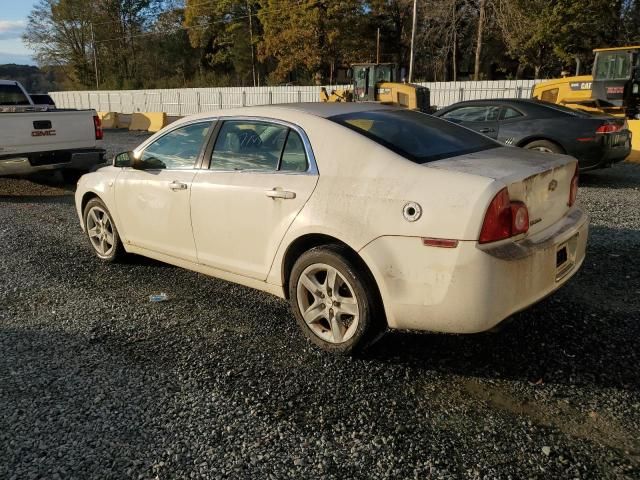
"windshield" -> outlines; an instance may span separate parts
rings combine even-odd
[[[630,78],[631,72],[631,53],[624,51],[620,52],[598,53],[596,59],[594,80],[626,80]]]
[[[487,137],[474,132],[468,129],[423,113],[407,110],[375,110],[371,111],[355,112],[329,117],[329,119],[361,134],[416,163],[422,164],[432,161],[499,147],[500,145]]]

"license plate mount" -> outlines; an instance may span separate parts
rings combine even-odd
[[[576,254],[578,239],[578,234],[574,234],[569,240],[558,245],[556,251],[556,281],[560,281],[564,277],[570,272],[572,271],[575,264]]]

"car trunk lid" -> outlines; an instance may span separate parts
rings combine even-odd
[[[502,183],[507,187],[511,200],[524,202],[529,212],[530,226],[528,235],[545,229],[565,216],[570,207],[568,203],[572,179],[576,169],[576,161],[573,157],[538,152],[506,147],[502,147],[437,161],[426,164],[426,167],[456,171],[493,179]]]

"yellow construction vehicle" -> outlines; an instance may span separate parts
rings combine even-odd
[[[353,82],[351,88],[332,90],[329,94],[323,86],[320,96],[322,102],[342,102],[361,101],[378,102],[383,104],[396,105],[415,110],[430,112],[430,96],[428,88],[413,84],[398,82],[397,65],[390,63],[365,63],[352,65],[349,72]]]
[[[623,47],[596,49],[592,75],[571,77],[542,82],[535,85],[532,92],[532,97],[545,101],[564,105],[568,107],[594,113],[608,114],[626,118],[629,129],[632,133],[632,151],[627,160],[640,161],[640,46]]]

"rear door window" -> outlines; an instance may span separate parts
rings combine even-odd
[[[331,117],[329,119],[359,133],[416,163],[421,164],[436,160],[475,152],[493,148],[499,148],[500,144],[480,134],[473,132],[468,129],[423,113],[407,110],[393,110],[389,109],[354,112]]]
[[[472,106],[465,106],[450,111],[442,115],[441,118],[462,122],[478,122],[497,121],[500,107],[487,105],[476,105]]]
[[[273,172],[277,171],[294,172],[306,172],[308,168],[308,161],[303,141],[296,131],[284,125],[261,121],[245,120],[228,120],[223,123],[214,145],[211,158],[210,169],[217,170]]]
[[[501,120],[508,120],[523,117],[523,114],[515,109],[511,107],[504,107],[502,111]]]

